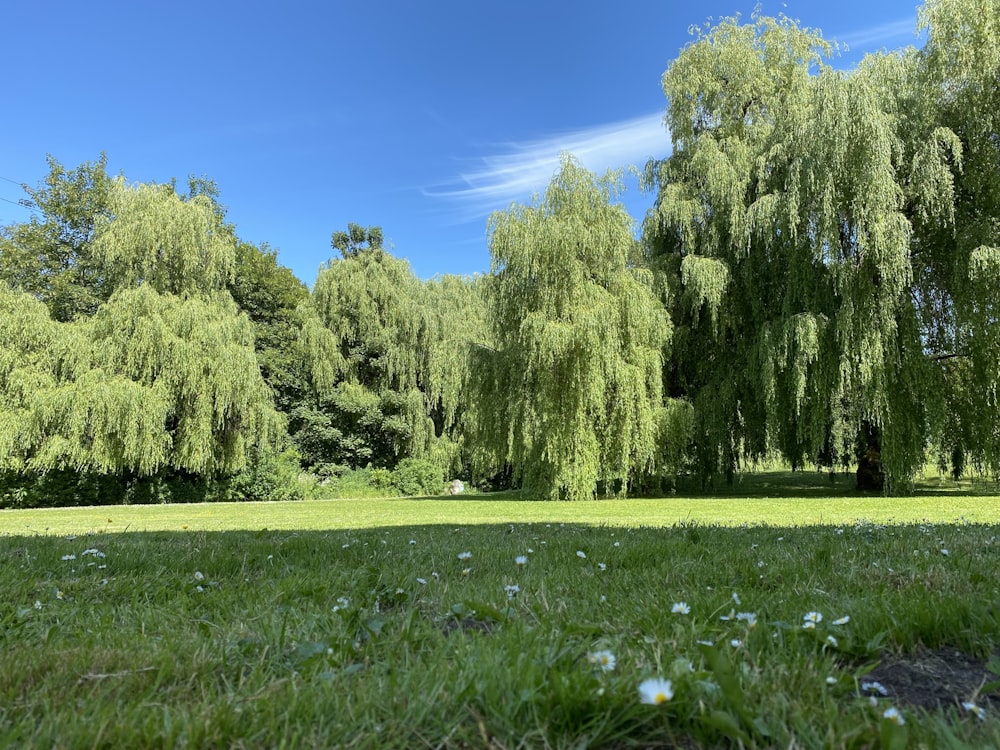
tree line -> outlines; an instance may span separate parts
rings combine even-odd
[[[670,154],[646,164],[642,182],[656,197],[637,238],[631,217],[618,202],[619,175],[594,176],[568,154],[542,197],[492,214],[488,227],[491,267],[483,276],[418,279],[405,261],[385,251],[381,228],[352,225],[330,237],[335,256],[321,267],[312,291],[279,264],[276,251],[240,240],[210,180],[137,185],[107,174],[105,157],[69,170],[50,157],[48,177],[26,195],[33,217],[0,233],[0,505],[294,497],[299,470],[325,478],[364,468],[379,482],[395,471],[419,491],[431,491],[452,476],[557,500],[660,491],[678,474],[728,478],[755,461],[778,454],[794,466],[859,467],[860,483],[902,492],[929,458],[958,475],[968,468],[1000,474],[1000,7],[989,0],[930,0],[919,10],[924,46],[867,56],[850,72],[830,65],[835,49],[817,32],[784,17],[729,18],[699,29],[663,75]]]

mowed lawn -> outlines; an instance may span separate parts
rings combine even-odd
[[[561,503],[489,498],[312,501],[286,504],[227,504],[0,511],[0,747],[326,748],[925,747],[1000,747],[1000,582],[1000,506],[987,485],[925,487],[913,498],[864,497],[814,476],[763,475],[713,496]]]
[[[824,474],[773,472],[751,475],[736,485],[705,493],[643,499],[604,499],[585,502],[565,503],[498,496],[469,495],[444,498],[345,499],[270,503],[211,503],[141,506],[118,506],[0,511],[0,534],[79,534],[139,531],[316,530],[353,529],[431,524],[450,525],[507,523],[574,523],[615,526],[668,526],[690,524],[734,526],[760,524],[783,526],[836,525],[862,520],[884,523],[953,522],[993,523],[1000,521],[1000,496],[994,483],[921,481],[914,496],[887,497],[854,493],[850,477],[840,476],[834,484]]]

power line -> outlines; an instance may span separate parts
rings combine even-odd
[[[30,212],[34,213],[38,210],[34,207],[26,204],[20,201],[14,201],[6,198],[0,197],[0,201],[1,201],[17,206]]]
[[[10,204],[19,206],[23,208],[28,208],[28,207],[21,203],[17,201],[13,201],[2,197],[0,197],[0,201],[1,200]]]
[[[1,197],[0,196],[0,201],[15,205],[30,212],[35,213],[37,208],[27,199],[23,199],[16,201]],[[17,181],[6,176],[0,175],[0,180],[13,184],[27,192],[29,189],[27,183]]]

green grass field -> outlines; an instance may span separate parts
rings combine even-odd
[[[310,530],[354,529],[429,524],[451,525],[504,523],[509,521],[541,523],[573,523],[620,526],[668,526],[687,523],[733,526],[761,523],[788,526],[843,524],[861,520],[883,523],[953,522],[1000,523],[1000,496],[994,483],[923,481],[914,496],[888,497],[855,494],[850,477],[841,476],[834,485],[825,474],[809,473],[771,472],[752,475],[737,485],[702,494],[650,499],[600,500],[578,503],[523,500],[509,495],[491,496],[472,495],[450,498],[330,500],[245,504],[221,503],[20,510],[0,510],[0,534],[83,534],[146,531]]]
[[[984,486],[927,488],[916,498],[861,498],[777,474],[715,496],[567,504],[473,498],[0,511],[0,747],[242,747],[247,748],[394,747],[999,747],[1000,532],[997,497],[980,495]],[[640,686],[647,679],[670,680],[659,705],[644,704]]]

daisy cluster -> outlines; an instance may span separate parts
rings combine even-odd
[[[734,591],[723,610],[714,612],[718,620],[738,629],[722,635],[717,633],[715,638],[700,638],[695,643],[712,648],[726,644],[733,649],[743,649],[760,621],[758,613],[744,607],[740,595]],[[801,615],[800,631],[817,636],[824,650],[839,648],[843,630],[851,621],[850,615],[841,615],[828,620],[819,610],[810,610]],[[638,701],[643,704],[662,705],[673,701],[678,689],[677,678],[680,674],[675,671],[668,676],[654,675],[645,677],[636,683]],[[619,668],[621,662],[612,650],[602,647],[586,653],[586,660],[601,674],[612,674]],[[513,555],[509,563],[511,573],[521,573],[531,567],[531,557],[536,551],[528,546],[521,554]],[[513,581],[502,583],[503,598],[509,603],[525,593],[525,580],[519,577]],[[468,577],[473,571],[474,553],[468,549],[454,552],[454,558],[462,565],[461,576]],[[861,683],[859,693],[871,702],[888,694],[879,683]],[[677,600],[670,607],[670,616],[692,620],[693,607],[687,600]],[[591,563],[586,549],[576,549],[573,555],[602,573],[609,568],[605,562]],[[898,724],[904,721],[902,714],[893,706],[884,711],[883,718]],[[348,601],[341,597],[333,611],[345,608]],[[830,685],[838,685],[842,681],[830,675],[825,681]],[[423,586],[428,585],[428,577],[415,577],[416,582]],[[440,581],[441,576],[433,571],[430,577]],[[538,545],[545,546],[547,541],[535,538]],[[695,672],[695,666],[687,660],[691,674]],[[409,546],[418,545],[417,539],[409,539]],[[978,707],[966,709],[977,716]],[[614,547],[620,547],[621,543],[615,540]],[[606,601],[606,596],[600,596],[601,602]],[[867,532],[872,526],[864,525]]]
[[[676,717],[683,707],[718,701],[728,687],[718,664],[729,663],[740,684],[759,671],[764,656],[784,637],[828,657],[842,648],[849,653],[853,645],[851,615],[835,611],[823,612],[808,600],[784,619],[727,589],[706,595],[679,586],[674,596],[664,599],[662,609],[651,614],[651,632],[633,634],[634,642],[622,642],[603,635],[597,641],[573,645],[571,657],[577,671],[603,696],[610,687],[641,705],[670,707],[663,710]],[[347,556],[384,561],[401,555],[424,559],[423,567],[406,569],[394,596],[381,580],[371,591],[354,588],[333,592],[326,607],[353,628],[359,621],[374,638],[387,621],[369,616],[390,612],[408,597],[442,595],[450,582],[465,581],[467,589],[476,578],[489,582],[478,616],[472,601],[452,605],[452,615],[463,630],[476,631],[481,618],[493,618],[485,632],[521,612],[540,614],[558,606],[553,595],[562,586],[573,595],[583,592],[555,577],[547,579],[545,562],[558,546],[536,536],[499,553],[465,543],[445,544],[443,550],[423,537],[409,538],[410,532],[391,547],[384,538],[346,537],[338,541]],[[582,539],[560,549],[560,562],[606,588],[593,592],[593,603],[614,601],[615,569],[626,567],[616,555],[627,535],[623,534],[604,550]],[[906,724],[902,711],[894,705],[891,691],[876,680],[859,680],[849,674],[827,674],[824,670],[817,679],[831,695],[847,696],[884,726]],[[80,545],[60,557],[68,570],[83,565],[106,568],[104,551]],[[187,589],[202,592],[217,584],[199,570],[186,571]],[[985,709],[970,699],[960,705],[969,718],[986,719]],[[872,534],[883,531],[885,527],[860,522],[854,533]],[[934,547],[943,558],[951,555],[942,539]],[[759,558],[758,545],[753,544],[751,566]],[[668,572],[667,587],[678,585]],[[267,555],[268,564],[274,565],[275,555]],[[356,639],[355,648],[360,648],[364,639]],[[36,599],[35,609],[46,606]],[[961,553],[961,544],[950,545]],[[845,529],[833,531],[840,537]]]
[[[747,638],[759,623],[758,613],[743,608],[740,595],[733,591],[727,611],[717,615],[719,621],[737,626],[740,630],[723,638],[697,640],[697,643],[713,648],[721,642],[735,649],[743,648]],[[637,684],[638,701],[643,704],[658,705],[669,703],[674,699],[677,688],[675,681],[661,675],[653,675],[640,680]],[[827,621],[821,611],[811,610],[801,616],[801,630],[819,634],[825,626],[839,630],[850,623],[850,615],[842,615]],[[586,654],[586,660],[602,674],[612,674],[619,667],[619,660],[614,652],[607,648],[596,648]],[[536,550],[527,547],[525,553],[512,556],[512,571],[522,571],[530,567],[530,559]],[[693,608],[687,601],[679,600],[670,605],[670,615],[681,618],[690,618]],[[522,581],[505,583],[502,588],[505,599],[510,602],[523,593]],[[465,550],[455,553],[455,557],[464,567],[461,572],[464,577],[472,572],[473,551]],[[839,646],[838,636],[825,630],[821,633],[823,647],[835,649]],[[898,723],[903,721],[903,716],[893,709],[886,712],[886,718]],[[587,551],[578,548],[574,554],[581,561],[589,561]],[[594,564],[598,571],[606,571],[608,566],[603,561]],[[831,686],[839,682],[834,676],[826,680]],[[694,665],[688,662],[690,673],[695,671]],[[425,584],[427,579],[417,578],[418,583]],[[862,686],[863,693],[871,689],[866,686]],[[615,546],[620,548],[620,542],[615,541]],[[539,544],[546,545],[543,539]],[[599,692],[603,695],[604,687]]]

